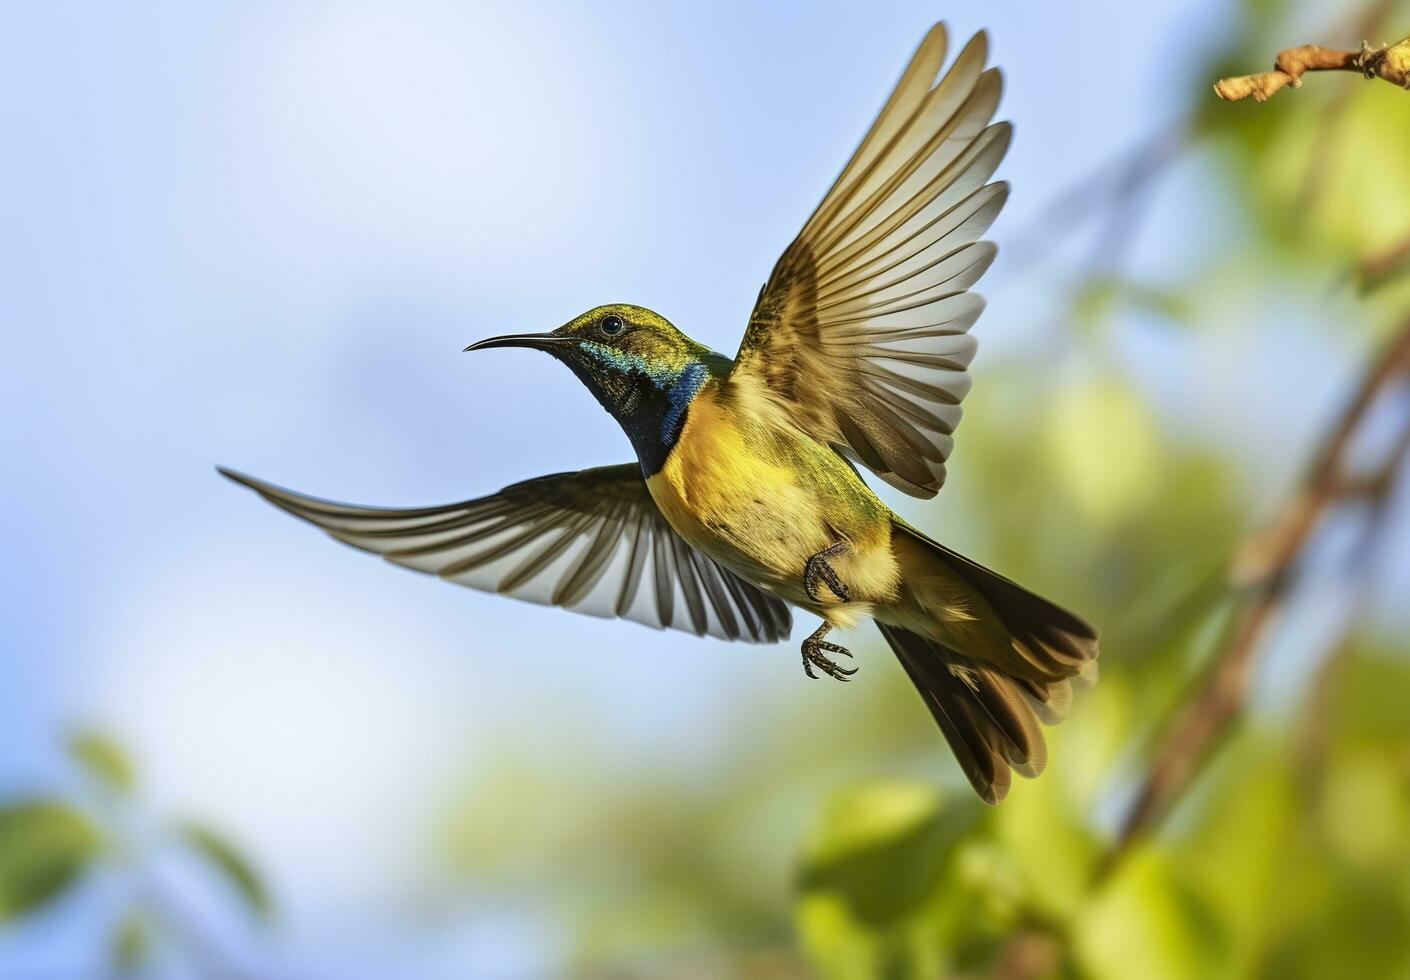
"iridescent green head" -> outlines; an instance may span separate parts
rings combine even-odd
[[[684,425],[690,403],[711,376],[726,372],[731,361],[689,338],[663,317],[642,307],[625,304],[611,304],[593,308],[549,333],[495,337],[470,345],[466,350],[513,346],[545,350],[570,368],[622,426],[633,443],[647,476],[659,470]]]

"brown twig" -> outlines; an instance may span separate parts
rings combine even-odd
[[[1321,108],[1316,129],[1320,138],[1314,141],[1293,214],[1297,216],[1309,212],[1325,187],[1334,165],[1344,156],[1339,152],[1346,144],[1338,137],[1356,89],[1352,86],[1341,86]],[[1345,27],[1337,30],[1338,34],[1366,37],[1382,34],[1393,12],[1394,0],[1381,0],[1370,4]]]
[[[1376,49],[1363,41],[1359,51],[1329,48],[1313,44],[1283,50],[1276,57],[1274,70],[1222,79],[1215,83],[1214,91],[1222,99],[1234,101],[1252,96],[1257,102],[1263,102],[1287,85],[1300,87],[1302,75],[1310,71],[1357,71],[1367,79],[1380,78],[1402,88],[1410,89],[1410,36],[1394,44]]]

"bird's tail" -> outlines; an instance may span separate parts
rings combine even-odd
[[[1031,778],[1045,768],[1047,752],[1040,724],[1054,725],[1066,715],[1075,686],[1088,686],[1096,680],[1097,631],[1078,616],[945,547],[898,521],[893,534],[893,548],[902,568],[907,612],[900,623],[878,621],[878,626],[922,696],[976,792],[991,805],[1002,799],[1010,786],[1010,770]]]

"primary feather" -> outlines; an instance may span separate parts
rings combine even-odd
[[[265,500],[322,529],[340,541],[406,567],[433,574],[457,584],[604,617],[622,617],[657,628],[670,628],[732,640],[775,642],[788,634],[792,619],[785,604],[765,594],[684,542],[666,521],[650,497],[638,464],[625,464],[547,476],[515,484],[489,496],[448,505],[408,509],[378,508],[343,504],[299,494],[224,468],[221,474],[258,492]]]
[[[967,369],[977,346],[967,331],[983,309],[983,299],[968,291],[993,261],[995,246],[980,240],[1008,196],[1005,183],[987,184],[1010,142],[1009,124],[989,125],[1002,87],[997,69],[982,70],[988,45],[982,32],[967,44],[943,78],[935,79],[947,50],[944,26],[936,25],[923,41],[876,121],[811,218],[777,263],[756,304],[730,378],[737,386],[760,395],[810,434],[866,465],[889,483],[915,496],[932,497],[941,485],[970,380]]]

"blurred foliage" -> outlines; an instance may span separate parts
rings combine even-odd
[[[190,846],[194,852],[204,857],[232,887],[244,904],[258,916],[264,918],[272,914],[271,899],[263,882],[252,864],[235,845],[213,828],[197,822],[186,822],[175,829],[176,836]]]
[[[828,804],[802,860],[799,881],[798,924],[802,942],[816,961],[853,976],[895,975],[905,964],[915,964],[931,976],[940,968],[939,949],[960,939],[945,926],[962,920],[956,905],[970,900],[963,890],[947,889],[960,844],[976,820],[973,805],[945,806],[941,792],[926,783],[897,781],[859,786],[838,795]]]
[[[118,920],[112,931],[110,961],[115,970],[124,973],[132,973],[141,968],[149,956],[152,939],[150,926],[147,918],[134,909]]]
[[[62,802],[50,800],[34,800],[0,809],[0,919],[13,918],[31,911],[59,895],[72,883],[97,851],[98,833],[84,814]]]
[[[169,915],[182,902],[169,894],[155,863],[172,846],[201,859],[257,918],[269,919],[273,907],[267,889],[253,863],[219,832],[199,822],[187,820],[168,828],[150,829],[152,819],[136,797],[137,771],[125,749],[114,739],[97,731],[79,730],[65,739],[69,757],[84,779],[73,797],[22,799],[0,804],[0,922],[41,914],[47,906],[64,898],[105,867],[126,879],[128,898],[112,922],[105,958],[111,970],[124,975],[139,972],[150,963],[156,932],[185,948],[202,971],[233,975],[238,972],[213,958],[213,947],[191,914]]]
[[[125,751],[109,738],[99,733],[88,731],[79,731],[71,735],[68,741],[68,747],[71,757],[84,768],[94,780],[116,791],[130,793],[136,789],[135,770]]]
[[[1209,91],[1214,78],[1260,69],[1288,44],[1391,40],[1410,31],[1410,1],[1329,11],[1256,0],[1177,83],[1190,97],[1177,149],[1086,205],[1095,234],[1126,237],[1059,278],[1057,335],[983,364],[941,505],[910,506],[905,515],[955,546],[1086,613],[1103,628],[1102,680],[1049,735],[1053,766],[991,811],[970,798],[914,694],[878,646],[845,700],[801,698],[794,710],[742,702],[719,739],[731,773],[713,785],[654,771],[622,777],[623,788],[584,784],[575,765],[514,764],[466,789],[443,838],[452,878],[497,890],[552,876],[579,966],[588,974],[754,976],[1410,977],[1410,648],[1400,628],[1346,610],[1355,628],[1340,644],[1301,651],[1312,678],[1276,704],[1260,705],[1226,738],[1162,827],[1104,872],[1102,863],[1164,721],[1189,697],[1224,636],[1236,595],[1225,573],[1242,540],[1289,494],[1332,416],[1290,427],[1250,454],[1213,419],[1186,410],[1200,392],[1131,369],[1130,343],[1153,344],[1202,367],[1235,348],[1219,345],[1246,320],[1280,345],[1272,364],[1335,365],[1345,391],[1386,334],[1410,316],[1410,201],[1410,95],[1348,75],[1322,74],[1262,105],[1220,103]],[[1198,173],[1209,212],[1190,216],[1196,256],[1160,278],[1128,266],[1126,241],[1167,232],[1124,210],[1176,168]],[[1211,381],[1272,417],[1303,398],[1292,385],[1251,385],[1228,363]],[[1045,959],[1014,971],[1014,936],[1036,936]],[[1296,607],[1347,570],[1333,566],[1288,602]],[[1277,656],[1306,638],[1280,636],[1260,657]],[[778,898],[791,879],[792,907]]]

